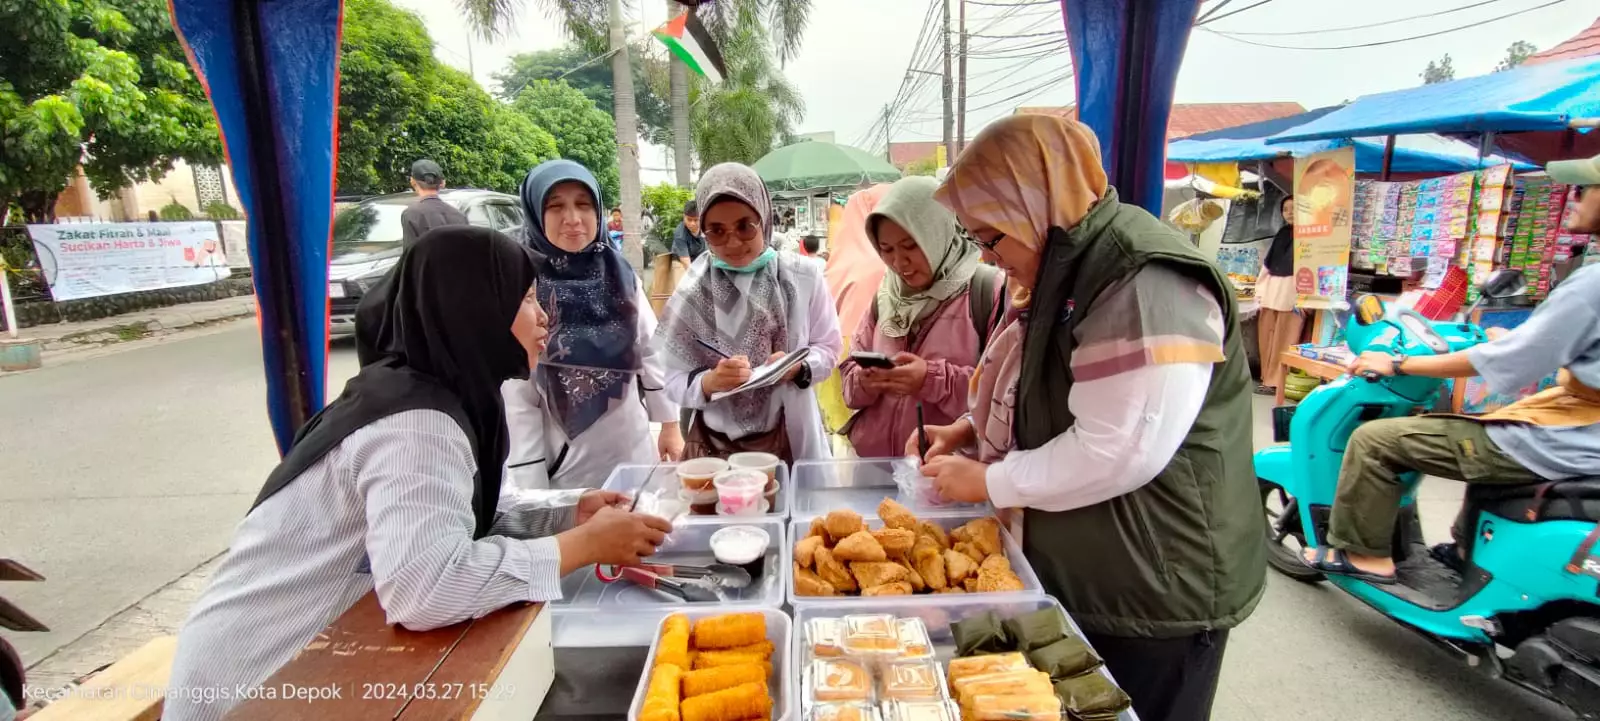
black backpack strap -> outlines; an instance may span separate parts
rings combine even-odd
[[[1001,274],[997,268],[981,263],[974,272],[969,288],[969,308],[974,328],[978,338],[978,355],[980,359],[985,350],[994,326],[995,296],[997,282]]]

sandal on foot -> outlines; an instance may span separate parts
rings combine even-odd
[[[1347,554],[1343,549],[1329,548],[1326,553],[1321,549],[1317,549],[1317,561],[1303,561],[1310,568],[1329,575],[1338,575],[1379,585],[1392,585],[1398,582],[1396,576],[1376,574],[1359,569],[1350,562]]]
[[[1254,388],[1254,393],[1258,395],[1271,396],[1275,396],[1277,391],[1276,387],[1270,386],[1263,384],[1259,384]]]

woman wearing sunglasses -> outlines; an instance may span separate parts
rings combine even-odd
[[[780,254],[770,246],[773,231],[770,198],[762,180],[749,166],[726,162],[704,171],[695,192],[708,252],[695,260],[665,310],[654,341],[666,358],[665,385],[669,399],[697,412],[686,434],[684,457],[724,456],[743,451],[771,452],[787,462],[830,456],[816,395],[809,388],[812,381],[826,379],[836,365],[843,346],[837,316],[819,263],[790,254]],[[713,394],[734,390],[751,379],[754,368],[802,348],[809,349],[805,360],[788,371],[780,382],[712,401]]]

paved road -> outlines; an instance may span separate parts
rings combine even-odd
[[[56,628],[53,633],[14,635],[29,664],[221,552],[275,457],[263,409],[264,389],[254,328],[248,322],[31,373],[0,378],[0,438],[6,451],[0,486],[0,554],[21,557],[49,577],[47,584],[7,584],[3,592]],[[1269,589],[1257,613],[1231,637],[1215,717],[1219,721],[1348,721],[1352,719],[1404,719],[1408,721],[1483,721],[1562,720],[1571,718],[1555,708],[1501,684],[1486,681],[1415,636],[1328,586],[1304,586],[1269,573]],[[1424,516],[1430,537],[1443,538],[1460,496],[1459,487],[1441,482],[1423,489]],[[334,351],[333,377],[342,380],[354,372],[353,352],[344,346]],[[1264,423],[1258,423],[1258,444],[1270,439]],[[1264,420],[1266,403],[1256,409]]]

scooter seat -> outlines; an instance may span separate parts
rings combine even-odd
[[[1470,507],[1513,521],[1526,522],[1549,520],[1574,520],[1600,522],[1600,477],[1583,477],[1568,480],[1530,484],[1502,485],[1471,484],[1468,488],[1466,500]]]

